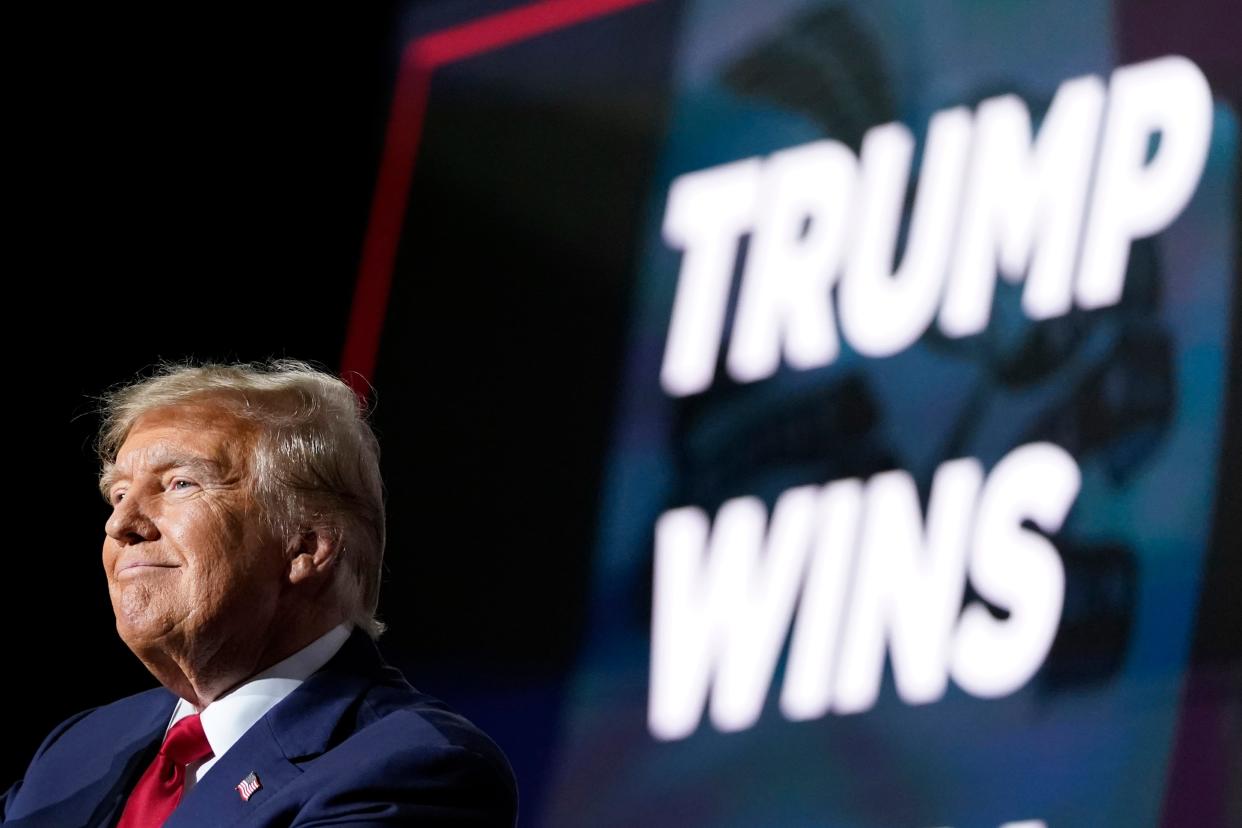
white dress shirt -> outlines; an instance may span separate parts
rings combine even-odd
[[[346,623],[336,627],[304,648],[246,681],[213,702],[200,712],[200,721],[214,756],[188,766],[184,789],[186,794],[244,734],[253,725],[336,654],[351,634],[352,624]],[[185,717],[197,712],[193,705],[181,698],[176,706],[168,727]]]

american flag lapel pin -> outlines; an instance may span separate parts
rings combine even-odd
[[[262,787],[259,779],[256,773],[252,771],[235,787],[243,801],[248,801],[254,793]]]

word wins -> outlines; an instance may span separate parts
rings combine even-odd
[[[740,497],[723,503],[712,524],[702,509],[687,506],[663,513],[656,524],[651,669],[648,720],[650,732],[663,741],[687,737],[697,728],[710,694],[710,722],[722,732],[751,727],[759,717],[787,638],[790,643],[779,708],[789,720],[865,711],[877,702],[887,650],[900,699],[911,705],[933,702],[945,693],[949,678],[974,697],[1000,697],[1021,688],[1042,665],[1060,623],[1065,577],[1060,555],[1046,536],[1059,530],[1080,489],[1080,469],[1066,450],[1049,443],[1031,443],[1011,450],[985,478],[980,462],[970,457],[943,462],[934,475],[925,522],[913,478],[902,470],[785,490],[775,503],[769,526],[765,508],[757,497]],[[980,600],[963,606],[967,578],[979,597],[1008,615],[999,618]]]

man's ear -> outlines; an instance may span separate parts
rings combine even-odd
[[[334,570],[342,544],[340,532],[330,527],[315,527],[292,537],[289,544],[290,562],[289,579],[292,584],[299,584],[328,578]]]

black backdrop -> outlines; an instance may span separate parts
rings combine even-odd
[[[18,778],[44,734],[72,713],[148,688],[154,681],[115,636],[99,554],[106,508],[95,487],[94,395],[164,359],[255,359],[288,355],[338,369],[401,45],[412,35],[409,8],[378,4],[367,11],[225,16],[91,12],[25,14],[20,21],[17,183],[9,198],[19,209],[6,341],[11,356],[17,478],[8,482],[22,517],[47,533],[11,549],[2,605],[12,671],[6,697],[24,712],[10,727],[0,759],[0,785]],[[565,672],[578,642],[597,493],[619,362],[625,290],[638,207],[636,199],[589,239],[591,252],[560,264],[539,260],[506,270],[506,287],[485,296],[459,324],[451,311],[476,292],[468,279],[452,279],[451,263],[435,263],[449,278],[419,283],[414,328],[386,333],[430,349],[433,356],[408,374],[380,358],[375,421],[389,455],[421,457],[417,467],[384,467],[393,513],[381,614],[391,625],[380,647],[420,688],[445,697],[499,740],[519,771],[524,814],[536,808]],[[614,183],[639,182],[652,154],[643,134],[604,139],[586,165],[606,163]],[[447,235],[427,239],[432,260],[455,242],[454,221],[480,205],[446,189],[440,221]],[[417,17],[419,26],[432,29],[516,3],[456,3]],[[427,138],[426,152],[451,154],[459,132],[477,127],[468,113]],[[474,520],[480,499],[500,506],[476,525],[474,543],[453,529]],[[583,379],[570,384],[553,381],[553,367]],[[676,10],[672,3],[656,20],[665,30]],[[486,250],[475,250],[474,268],[488,267]],[[658,118],[659,100],[646,100],[647,118]],[[518,379],[521,364],[547,365]],[[466,345],[445,346],[465,329]]]
[[[9,298],[5,339],[12,381],[13,465],[23,471],[7,483],[11,500],[44,537],[9,548],[2,607],[10,658],[7,698],[24,712],[9,728],[2,759],[4,784],[18,777],[44,733],[70,713],[151,686],[152,679],[115,637],[98,553],[106,507],[94,489],[92,395],[163,358],[251,359],[283,354],[334,366],[339,358],[395,64],[395,12],[384,7],[367,17],[299,12],[295,19],[132,14],[78,10],[26,16],[10,33],[20,44],[16,80],[20,117],[9,122],[21,141],[15,160],[20,188],[9,196],[17,210],[16,255],[8,271]]]

